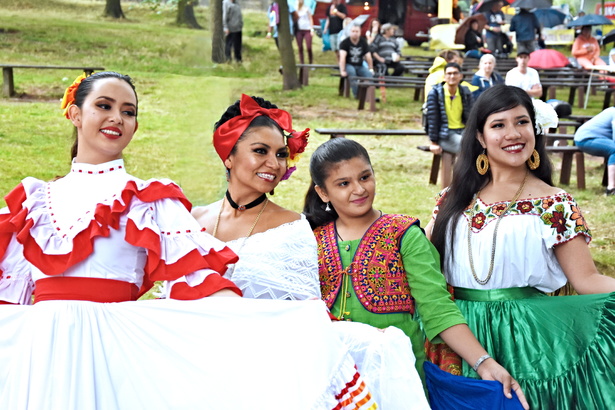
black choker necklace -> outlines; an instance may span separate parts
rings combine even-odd
[[[260,196],[253,201],[245,205],[239,205],[232,199],[228,190],[226,192],[226,197],[228,201],[232,208],[242,211],[252,208],[260,204],[267,198],[265,193]]]

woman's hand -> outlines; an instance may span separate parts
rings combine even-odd
[[[479,365],[477,372],[482,380],[493,380],[498,381],[503,384],[503,391],[505,396],[510,399],[512,398],[511,389],[514,390],[524,409],[529,409],[529,405],[519,384],[508,372],[508,371],[492,358],[489,358]]]

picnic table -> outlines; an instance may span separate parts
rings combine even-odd
[[[77,66],[60,66],[38,65],[26,65],[2,63],[1,65],[3,73],[3,86],[2,93],[7,97],[11,97],[15,95],[14,82],[14,78],[13,73],[14,69],[47,69],[70,70],[80,70],[84,72],[88,75],[90,75],[95,71],[103,71],[105,67]]]
[[[615,67],[607,65],[599,66],[592,65],[588,67],[590,70],[587,88],[589,90],[591,86],[594,73],[596,70],[601,71],[606,71],[609,73],[615,74]],[[607,108],[610,101],[610,96],[611,98],[612,91],[605,94],[605,101],[603,105],[604,108]],[[585,97],[583,108],[586,109],[587,107],[589,93]],[[601,88],[608,90],[611,86]],[[615,78],[615,77],[611,76],[607,76],[607,78]]]

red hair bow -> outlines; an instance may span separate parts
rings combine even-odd
[[[274,120],[285,132],[292,132],[292,119],[290,114],[286,111],[279,109],[269,109],[259,106],[257,102],[249,96],[242,94],[240,104],[241,115],[234,117],[221,125],[214,131],[213,140],[214,148],[223,162],[227,159],[236,143],[240,137],[248,127],[254,118],[261,116],[266,116]]]

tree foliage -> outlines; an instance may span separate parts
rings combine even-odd
[[[106,0],[105,10],[104,11],[103,16],[108,17],[119,19],[120,18],[125,18],[125,16],[122,10],[120,0]]]

